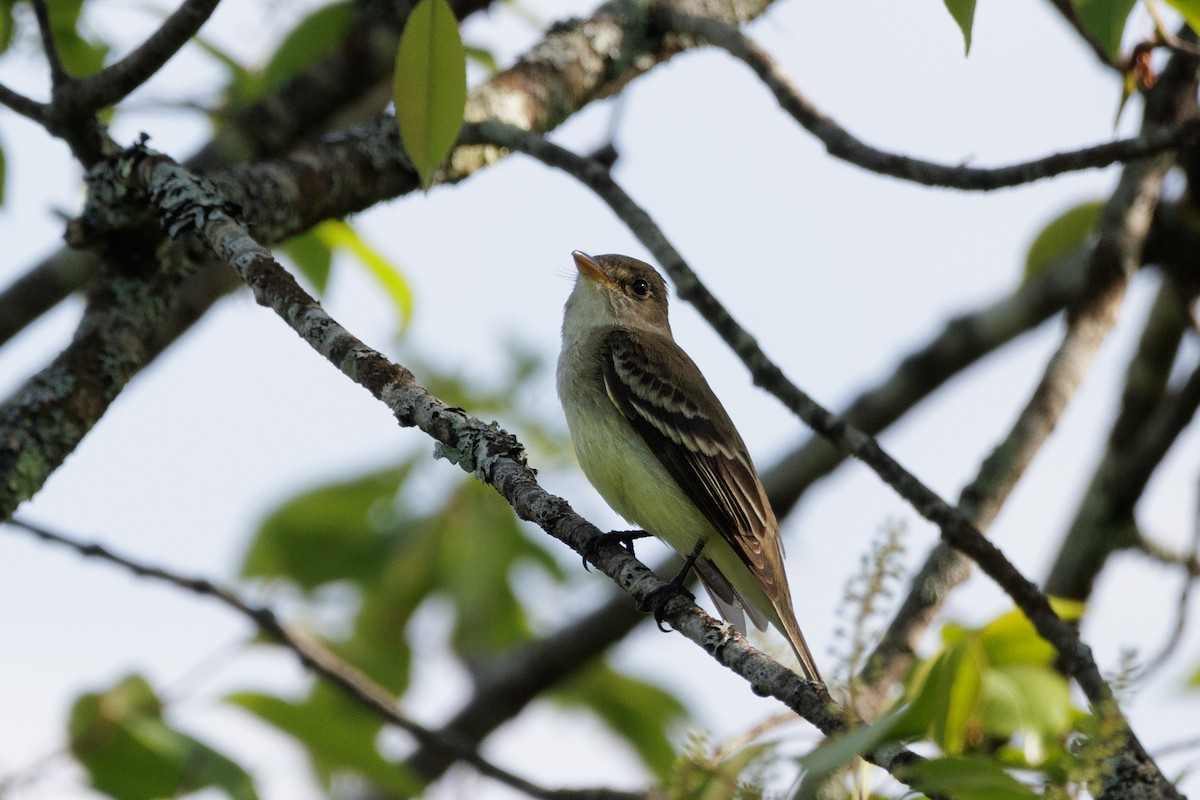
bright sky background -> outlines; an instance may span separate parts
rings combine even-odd
[[[621,111],[616,178],[653,216],[710,287],[797,384],[835,409],[879,378],[955,313],[981,306],[1017,286],[1026,247],[1044,221],[1073,204],[1109,193],[1117,171],[1097,171],[985,195],[926,189],[873,175],[833,160],[782,112],[744,66],[717,51],[684,54],[628,87]],[[253,526],[273,505],[304,487],[433,447],[419,431],[399,429],[386,409],[327,365],[276,318],[243,295],[224,301],[131,386],[21,516],[187,573],[229,581]],[[868,143],[949,163],[998,164],[1105,141],[1112,136],[1118,85],[1043,0],[980,3],[970,58],[940,0],[816,2],[783,0],[749,30],[816,103]],[[229,690],[303,685],[304,675],[290,657],[237,651],[249,628],[215,603],[154,584],[7,531],[0,535],[0,778],[23,770],[63,746],[67,711],[74,696],[137,670],[176,700],[172,720],[219,746],[233,741],[265,799],[314,797],[290,744],[259,723],[212,701]],[[411,347],[474,375],[492,375],[506,339],[533,343],[552,359],[571,271],[570,250],[647,254],[596,198],[563,175],[516,156],[460,185],[382,205],[355,219],[366,239],[403,267],[417,297]],[[1119,381],[1157,278],[1140,275],[1084,389],[993,527],[994,540],[1034,579],[1043,578],[1106,435]],[[800,621],[819,662],[828,662],[843,584],[884,523],[906,522],[909,563],[922,561],[936,534],[863,467],[851,465],[820,485],[785,522],[790,574]],[[882,439],[886,449],[944,496],[953,500],[1023,405],[1062,332],[1055,321],[951,384]],[[0,135],[8,160],[7,202],[0,210],[0,284],[7,285],[58,242],[66,214],[80,207],[79,176],[64,147],[10,112],[0,111]],[[503,729],[486,747],[487,756],[544,785],[609,783],[635,789],[647,778],[618,746],[595,751],[596,725],[540,707]],[[718,740],[779,711],[681,638],[645,627],[618,651],[623,667],[681,688]],[[1181,575],[1123,555],[1101,582],[1085,633],[1103,667],[1114,670],[1122,647],[1153,654],[1166,638]],[[767,468],[805,434],[802,424],[749,382],[744,369],[689,307],[673,306],[675,336],[700,364],[738,423],[760,467]],[[1195,633],[1127,710],[1150,750],[1200,733],[1200,695],[1180,688],[1200,659]],[[1198,436],[1194,429],[1158,473],[1140,508],[1145,528],[1168,545],[1185,547],[1195,519]],[[259,61],[306,4],[224,2],[203,33],[231,51]],[[399,357],[390,309],[354,264],[341,265],[324,302],[335,317],[367,342]],[[7,394],[68,341],[81,306],[73,299],[0,352],[0,390]],[[121,142],[149,131],[152,146],[182,158],[202,142],[208,129],[189,112],[123,114],[114,131]],[[417,674],[410,714],[433,723],[455,707],[468,681],[442,655]],[[191,50],[130,101],[141,109],[194,98],[178,88],[220,79],[211,61]],[[503,7],[465,26],[467,42],[495,48],[502,66],[537,39],[537,33]],[[136,0],[91,3],[96,28],[134,42],[155,25]],[[1009,608],[992,585],[978,578],[951,598],[949,618],[982,623]],[[549,474],[545,483],[601,527],[624,527],[581,477]],[[585,151],[602,143],[613,110],[606,102],[580,113],[554,137]],[[87,796],[69,769],[54,768],[10,800]],[[0,82],[39,93],[45,74],[34,60],[0,64]],[[507,798],[512,792],[462,774],[433,796]],[[590,2],[529,2],[546,20],[590,13]],[[544,414],[562,426],[549,372],[541,377]],[[1119,127],[1123,136],[1135,130],[1140,106],[1132,104]],[[418,625],[435,635],[446,626],[432,613]],[[789,731],[807,742],[813,729],[799,724]],[[451,476],[457,468],[437,461],[432,473]],[[1189,761],[1165,760],[1168,775]]]

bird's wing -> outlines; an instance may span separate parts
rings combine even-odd
[[[697,366],[670,338],[660,337],[653,350],[645,345],[652,334],[615,328],[606,334],[603,348],[602,371],[608,396],[702,513],[753,572],[769,599],[776,601],[785,590],[775,572],[782,569],[778,527],[742,439]]]

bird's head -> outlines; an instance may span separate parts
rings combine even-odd
[[[575,250],[572,254],[578,273],[576,284],[567,304],[564,326],[578,326],[582,332],[600,326],[613,325],[649,331],[671,337],[668,319],[668,296],[665,281],[653,267],[634,258],[612,254],[593,257]]]

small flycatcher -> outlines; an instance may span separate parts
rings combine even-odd
[[[788,638],[807,680],[822,680],[794,615],[777,521],[741,436],[695,363],[674,341],[668,319],[667,287],[661,276],[648,264],[622,255],[589,256],[577,250],[572,254],[579,274],[564,311],[562,346],[557,368],[557,389],[581,467],[593,486],[620,515],[663,540],[691,562],[723,617],[744,633],[746,615],[762,630],[768,621]]]

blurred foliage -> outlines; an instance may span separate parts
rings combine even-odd
[[[445,0],[420,0],[411,13],[400,38],[394,75],[393,93],[397,123],[404,148],[419,176],[423,188],[429,190],[436,170],[453,148],[463,123],[467,95],[466,78],[466,56],[454,14]]]
[[[97,41],[80,31],[81,13],[85,0],[55,0],[48,4],[53,35],[64,69],[73,76],[85,76],[98,71],[103,67],[104,61],[110,50],[107,44]]]
[[[779,758],[772,742],[760,738],[734,747],[714,747],[703,734],[692,732],[675,762],[667,786],[667,796],[674,800],[761,800],[764,796],[764,784],[768,771]]]
[[[845,780],[845,771],[858,756],[882,744],[920,742],[936,745],[937,752],[904,773],[922,792],[937,792],[969,800],[1022,800],[1035,797],[1078,798],[1095,791],[1108,759],[1121,747],[1119,716],[1110,709],[1092,715],[1072,705],[1068,680],[1054,668],[1055,652],[1020,611],[1014,610],[978,628],[949,623],[942,630],[942,649],[916,664],[906,679],[903,696],[877,721],[828,740],[798,761],[806,777],[798,797],[816,797],[821,782]],[[1066,620],[1079,619],[1084,609],[1077,603],[1054,601],[1055,611]],[[831,796],[826,786],[820,796]]]
[[[319,297],[327,290],[334,255],[340,251],[352,257],[351,262],[362,266],[390,302],[398,320],[397,336],[403,335],[411,321],[414,309],[414,299],[410,285],[398,267],[383,252],[372,246],[350,225],[340,220],[330,220],[321,223],[308,231],[291,238],[281,245],[281,251],[312,286]]]
[[[225,109],[234,109],[260,99],[332,53],[340,43],[353,19],[353,4],[347,0],[340,1],[316,8],[300,20],[282,39],[261,68],[251,68],[203,36],[195,37],[196,44],[226,70]],[[213,115],[213,122],[219,127],[224,113],[218,112]]]
[[[70,715],[69,728],[70,749],[87,772],[92,785],[96,790],[122,800],[153,800],[157,798],[172,797],[210,787],[219,789],[235,800],[257,800],[250,775],[233,760],[193,738],[170,727],[163,716],[162,703],[144,678],[130,674],[105,691],[84,694],[75,701]]]
[[[540,626],[514,578],[534,573],[563,592],[584,573],[562,570],[546,536],[526,532],[495,492],[456,472],[449,481],[424,476],[429,459],[425,453],[301,492],[266,516],[248,547],[242,565],[243,577],[281,587],[302,598],[319,618],[331,648],[398,697],[411,689],[413,663],[426,643],[412,639],[410,622],[424,609],[448,610],[448,647],[468,672],[537,638]],[[925,789],[963,798],[1026,799],[1040,783],[1047,798],[1073,798],[1098,785],[1106,760],[1120,744],[1115,713],[1086,714],[1072,705],[1067,682],[1053,668],[1053,651],[1016,610],[978,628],[948,623],[939,650],[913,667],[898,702],[876,722],[831,739],[798,760],[813,786],[842,771],[862,753],[883,743],[921,741],[934,757],[909,773]],[[130,675],[103,691],[85,693],[74,702],[69,724],[70,748],[98,792],[132,800],[174,796],[207,788],[240,800],[256,798],[251,778],[239,763],[168,724],[161,701],[145,678]],[[562,707],[589,711],[632,749],[675,799],[761,798],[769,769],[782,762],[776,743],[760,735],[735,746],[713,747],[696,734],[677,755],[671,741],[688,711],[672,693],[596,660],[544,695]],[[296,740],[308,753],[316,778],[329,789],[340,776],[358,776],[367,795],[410,796],[422,791],[418,781],[379,750],[383,721],[326,684],[316,681],[297,698],[243,690],[226,700]],[[422,0],[423,13],[409,26],[408,53],[398,53],[395,85],[401,134],[426,187],[461,125],[467,57],[492,74],[498,68],[489,50],[463,47],[452,15],[442,0]],[[545,423],[527,394],[532,380],[544,366],[531,350],[513,346],[506,371],[493,388],[406,357],[428,389],[452,404],[502,418],[545,464],[563,464],[572,452],[560,429]],[[332,52],[353,20],[354,3],[341,0],[314,8],[285,35],[260,67],[248,66],[200,36],[195,43],[226,69],[225,109],[211,114],[216,126],[227,111],[264,97]],[[344,222],[327,222],[289,241],[282,249],[319,294],[326,290],[335,251],[347,252],[372,275],[397,311],[401,331],[411,317],[414,299],[402,273]],[[84,0],[51,0],[51,27],[66,69],[76,76],[102,68],[111,48],[94,37],[83,20]],[[1101,203],[1090,201],[1051,220],[1028,249],[1026,279],[1085,241],[1100,213]],[[1116,62],[1134,0],[1071,0],[1081,23]],[[883,558],[849,596],[867,622],[890,569]],[[13,0],[0,0],[0,54],[30,29],[28,5],[15,15]],[[970,51],[976,0],[943,0]],[[1198,0],[1165,0],[1188,20],[1200,19]],[[868,636],[866,624],[855,624],[855,640]],[[5,162],[0,150],[0,193]],[[1200,669],[1190,685],[1200,687]]]
[[[1200,0],[1165,0],[1165,2],[1179,13],[1194,31],[1200,31]]]
[[[1026,283],[1044,272],[1073,251],[1085,245],[1090,235],[1096,228],[1105,204],[1101,199],[1078,204],[1062,212],[1046,224],[1030,244],[1027,253],[1022,283]]]
[[[329,647],[399,697],[411,688],[412,665],[424,644],[409,637],[409,623],[431,600],[451,614],[448,646],[469,672],[537,638],[538,630],[515,583],[517,573],[528,578],[531,567],[552,585],[566,586],[570,579],[588,580],[581,569],[566,573],[546,548],[555,544],[542,534],[529,535],[504,501],[490,488],[458,472],[432,486],[421,468],[428,464],[428,454],[422,453],[367,473],[310,489],[284,502],[266,517],[245,554],[242,576],[286,587],[312,604],[314,617],[332,621]],[[243,691],[228,700],[295,738],[311,755],[316,776],[328,787],[337,777],[352,774],[391,796],[409,796],[420,788],[379,752],[375,744],[386,726],[380,718],[356,706],[319,682],[299,699]],[[648,768],[661,777],[668,775],[675,755],[669,736],[686,711],[672,693],[596,661],[550,690],[548,697],[563,706],[590,711],[639,755]],[[510,409],[544,365],[530,354],[517,351],[510,371],[495,390],[479,390],[462,378],[442,376],[421,366],[422,380],[448,402],[459,403],[477,413]],[[356,602],[329,600],[332,585],[350,589]],[[542,438],[565,438],[540,426]]]
[[[1114,63],[1120,63],[1120,47],[1128,18],[1138,0],[1072,0],[1076,15],[1083,28],[1087,30]]]

